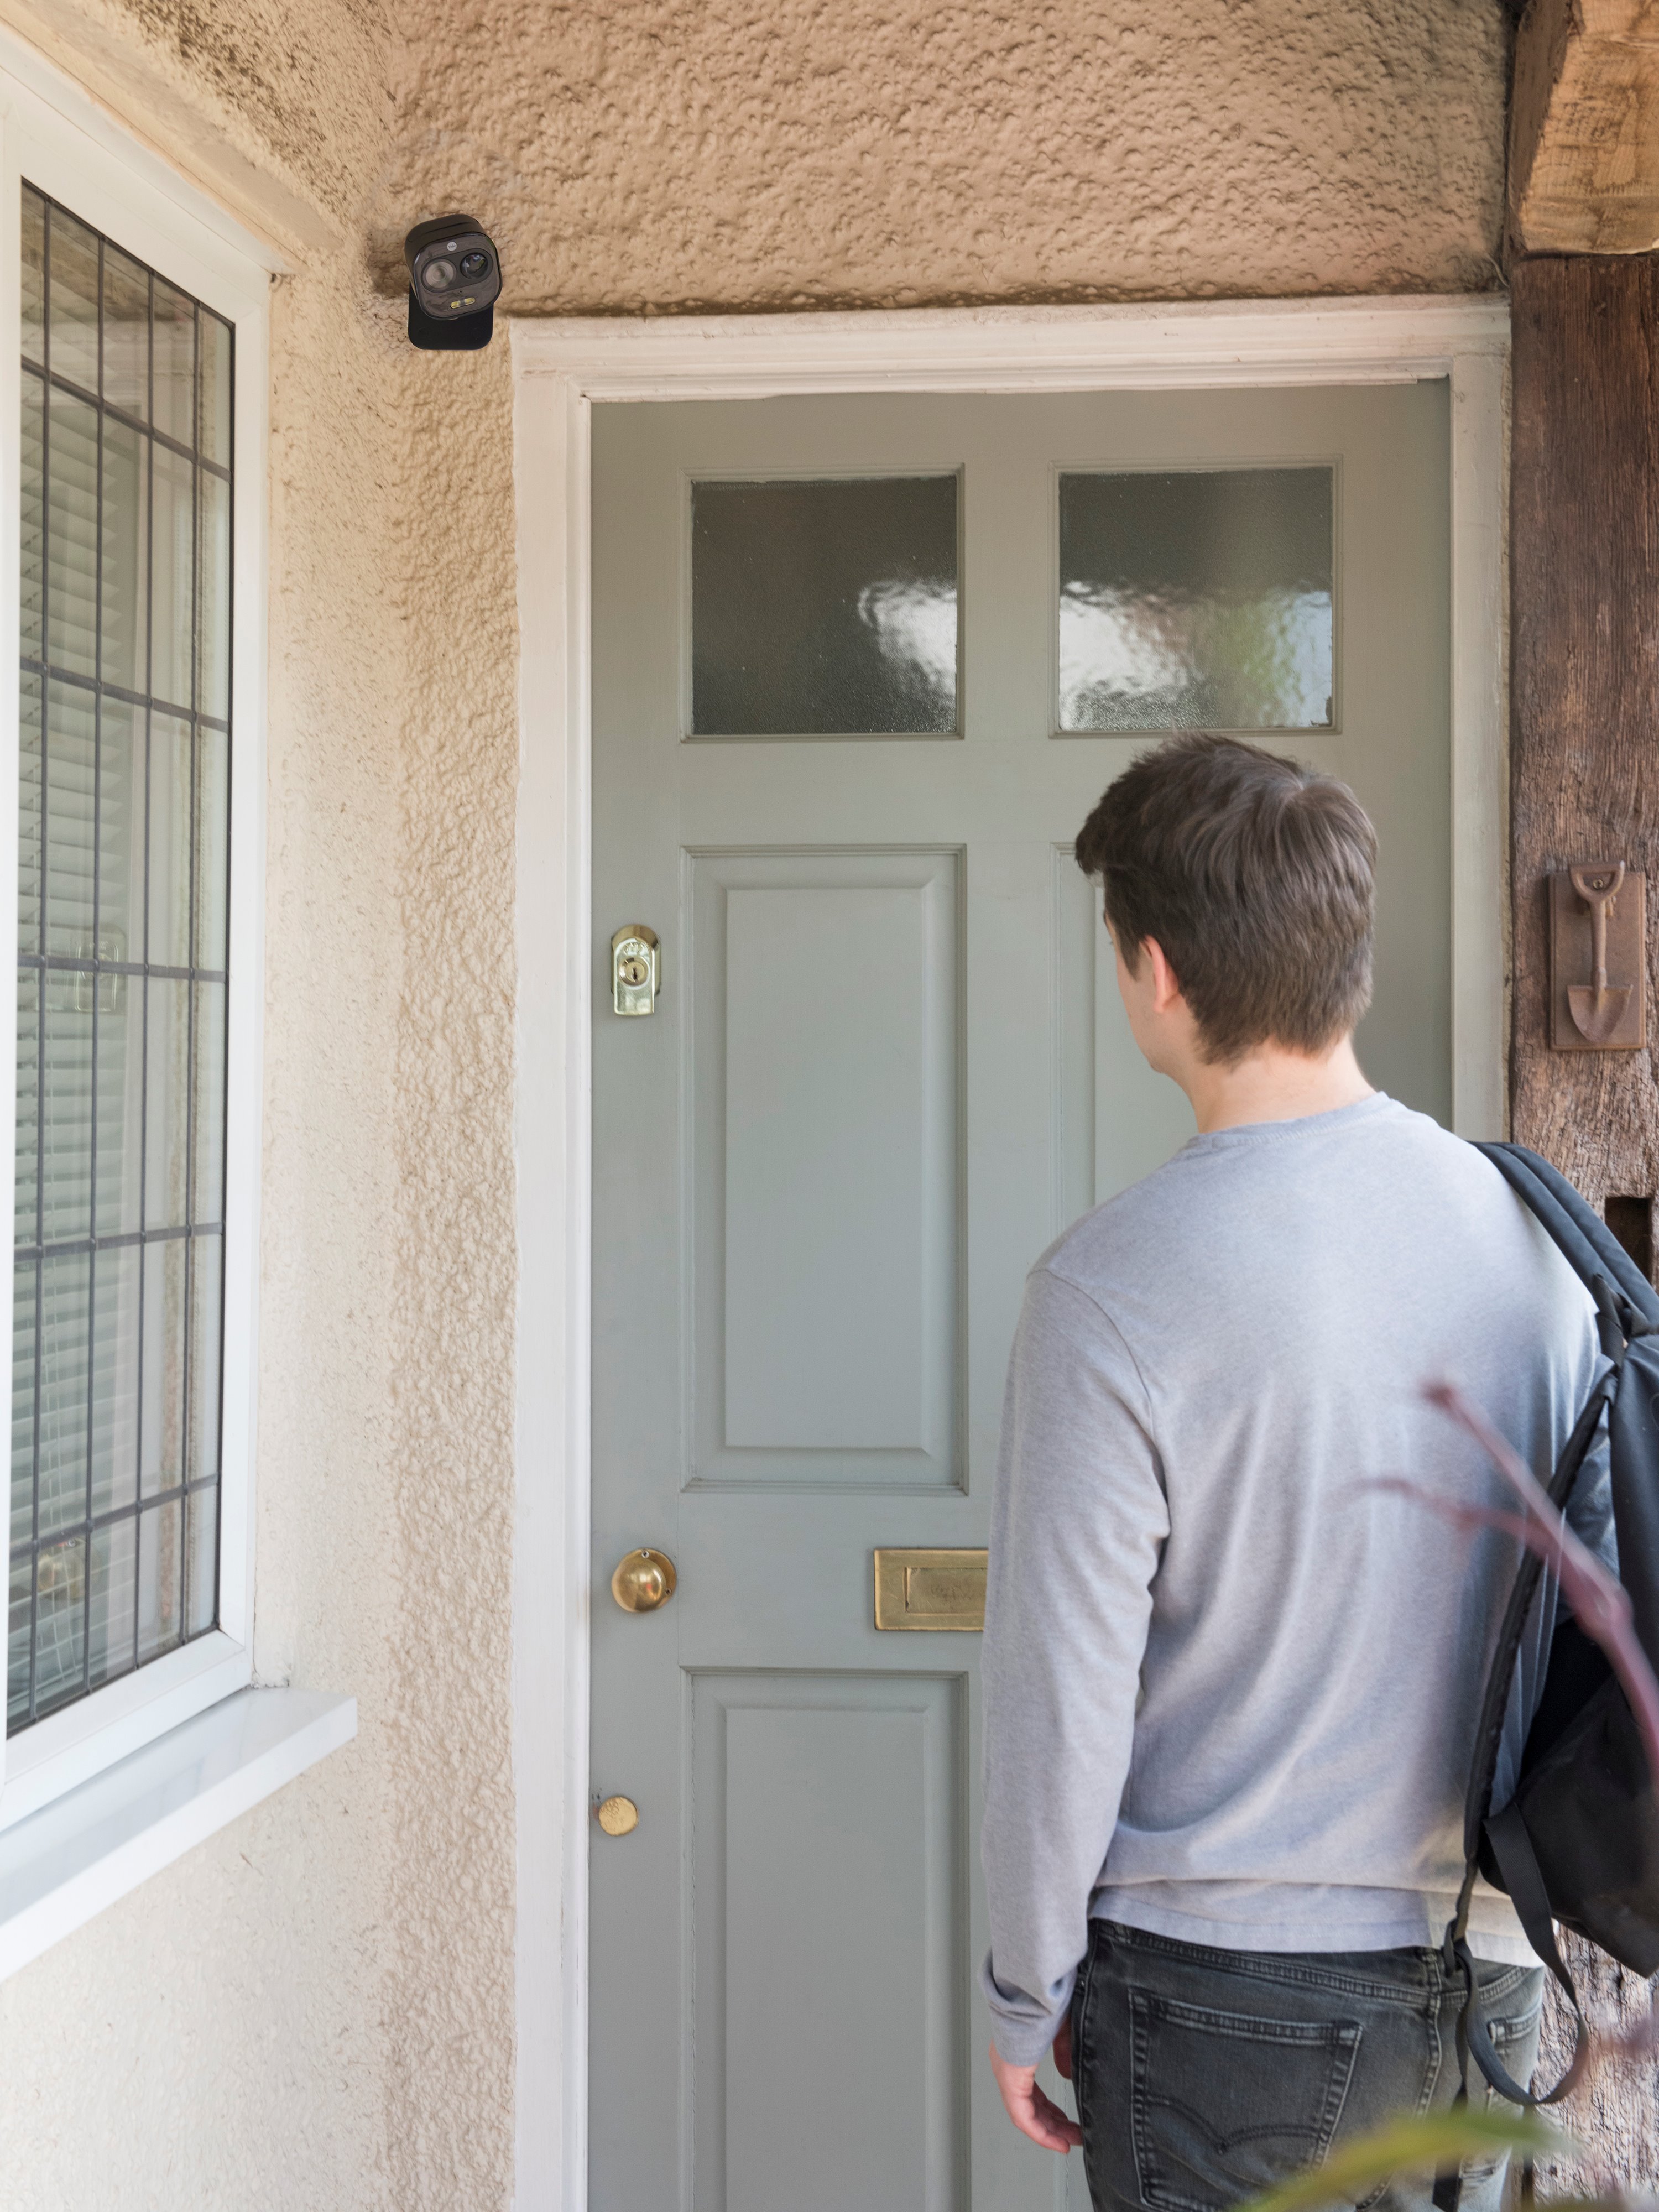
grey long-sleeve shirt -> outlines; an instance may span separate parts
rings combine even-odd
[[[982,1843],[992,1937],[983,1981],[1002,2055],[1027,2064],[1042,2056],[1063,2015],[1091,1915],[1229,1949],[1355,1950],[1438,1942],[1461,1882],[1462,1808],[1487,1655],[1516,1559],[1508,1538],[1462,1535],[1423,1505],[1369,1486],[1402,1474],[1446,1498],[1510,1502],[1476,1447],[1419,1395],[1425,1380],[1453,1376],[1546,1477],[1593,1382],[1600,1358],[1589,1296],[1492,1164],[1429,1120],[1380,1095],[1334,1113],[1199,1136],[1163,1169],[1076,1224],[1032,1269],[1013,1353],[993,1519],[984,1656],[986,1809]],[[1481,1884],[1472,1912],[1472,1948],[1485,1957],[1532,1962],[1508,1899]],[[1554,1590],[1546,1588],[1508,1733],[1518,1743],[1554,1623]],[[1574,1522],[1607,1548],[1605,1474],[1581,1485]]]

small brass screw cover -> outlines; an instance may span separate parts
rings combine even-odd
[[[604,1800],[596,1807],[596,1817],[603,1832],[612,1838],[629,1834],[638,1824],[639,1815],[636,1805],[626,1796],[613,1796]]]

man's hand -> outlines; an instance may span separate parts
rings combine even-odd
[[[1004,2060],[993,2044],[990,2051],[991,2064],[1006,2112],[1018,2129],[1039,2145],[1063,2154],[1083,2142],[1080,2130],[1036,2084],[1036,2066],[1016,2066]],[[1063,2047],[1065,2063],[1060,2069],[1069,2079],[1071,2057],[1068,2025],[1055,2039],[1055,2063],[1060,2064]]]

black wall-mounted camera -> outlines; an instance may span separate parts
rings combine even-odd
[[[488,346],[493,333],[493,307],[501,289],[500,258],[494,243],[471,216],[455,214],[418,223],[406,236],[404,251],[410,277],[407,333],[412,344],[425,350],[471,350]]]

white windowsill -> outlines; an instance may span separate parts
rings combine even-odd
[[[0,1979],[9,1974],[356,1735],[356,1698],[314,1691],[245,1688],[179,1726],[0,1834]]]

